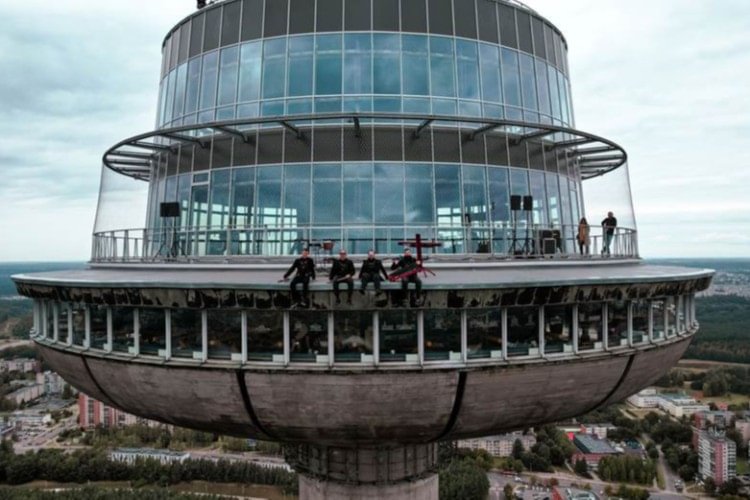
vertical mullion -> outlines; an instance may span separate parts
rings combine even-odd
[[[290,340],[290,319],[289,312],[285,311],[283,314],[283,352],[284,366],[288,366],[290,362],[290,353],[291,349]]]
[[[106,312],[106,337],[105,352],[112,352],[113,346],[113,316],[111,307],[107,307]]]
[[[373,355],[374,365],[378,366],[380,361],[379,359],[380,343],[379,320],[379,315],[378,311],[374,311],[372,318],[373,336],[372,340],[373,350]]]
[[[208,358],[208,323],[207,310],[201,310],[201,361],[206,362]]]
[[[572,313],[573,315],[572,322],[573,336],[572,334],[573,346],[573,351],[576,356],[579,352],[579,327],[578,320],[579,322],[578,311],[578,304],[574,304]]]
[[[335,353],[334,348],[334,327],[333,314],[331,311],[327,316],[327,332],[328,344],[327,348],[328,358],[328,366],[332,368],[334,361],[334,357]]]
[[[66,341],[67,345],[72,345],[73,341],[73,321],[72,314],[73,312],[72,305],[69,303],[66,304],[67,312],[67,325],[68,331],[67,329],[68,335]]]
[[[172,325],[171,310],[169,309],[165,309],[165,360],[170,361],[172,352],[171,339],[171,329]]]
[[[633,339],[633,321],[634,301],[627,301],[627,321],[628,347],[632,348],[634,344]]]
[[[501,339],[502,359],[506,362],[508,359],[508,354],[507,345],[508,337],[507,308],[501,308]]]
[[[59,324],[58,326],[59,318],[59,305],[56,301],[52,305],[53,329],[53,340],[56,344],[59,339]]]
[[[602,330],[603,350],[609,350],[609,320],[608,316],[609,310],[609,303],[605,302],[602,305]]]
[[[538,337],[539,355],[544,358],[545,352],[545,348],[544,325],[544,306],[539,306],[538,313]]]
[[[464,309],[461,310],[460,323],[461,349],[461,359],[464,364],[468,361],[468,342],[467,335],[468,337],[467,320],[467,311]]]
[[[243,310],[241,313],[241,363],[243,364],[247,362],[247,352],[248,348],[247,335],[247,312]],[[283,330],[282,331],[282,335],[284,335]]]
[[[136,308],[133,313],[134,315],[134,339],[133,350],[134,350],[133,354],[136,356],[140,356],[140,309]]]
[[[91,342],[91,323],[90,306],[86,304],[85,309],[85,325],[84,344],[84,348],[86,349],[90,348]]]
[[[648,305],[648,337],[650,343],[654,343],[654,335],[653,312],[653,302],[649,300]]]
[[[424,344],[424,322],[423,311],[419,310],[417,313],[417,323],[418,345],[418,360],[420,365],[423,366],[425,357]]]

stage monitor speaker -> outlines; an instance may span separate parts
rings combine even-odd
[[[523,196],[523,210],[528,211],[534,210],[533,209],[533,197],[528,195],[524,195],[526,196]]]
[[[162,218],[175,217],[180,217],[180,206],[179,202],[161,202],[160,205],[160,215]]]
[[[510,198],[510,207],[512,211],[517,211],[521,209],[521,195],[511,195]]]

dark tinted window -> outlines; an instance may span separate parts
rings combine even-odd
[[[515,9],[509,6],[502,4],[498,4],[498,11],[500,31],[501,44],[513,48],[518,48],[517,34],[515,18]]]
[[[541,20],[535,17],[532,17],[532,29],[534,41],[534,54],[542,58],[546,58],[546,48],[544,38],[543,25]]]
[[[237,43],[239,39],[240,19],[240,2],[237,1],[225,4],[223,11],[223,18],[221,40],[221,45],[223,46]]]
[[[556,64],[556,56],[554,48],[554,38],[552,29],[547,25],[545,23],[544,27],[545,43],[547,59],[553,64]]]
[[[518,10],[516,11],[519,42],[519,48],[524,51],[529,53],[533,53],[533,46],[532,42],[530,18],[529,13]]]
[[[553,36],[553,42],[557,67],[562,69],[562,59],[561,40],[560,36],[555,32]]]
[[[189,57],[199,54],[201,52],[203,33],[203,27],[205,15],[200,15],[193,18],[191,24],[189,52]]]
[[[431,34],[432,33],[453,35],[452,14],[452,9],[451,0],[429,0],[429,25]]]
[[[268,8],[265,9],[264,26],[264,37],[269,37],[282,35],[286,34],[287,24],[287,11],[288,3],[286,0],[278,1],[269,0],[268,4]]]
[[[190,23],[186,22],[181,28],[181,33],[179,45],[178,64],[182,63],[187,59],[188,55],[188,51],[190,39],[189,33],[190,27]]]
[[[488,0],[477,0],[477,7],[479,34],[479,39],[486,41],[496,43],[498,42],[497,20],[496,13],[496,4]]]
[[[217,48],[219,43],[220,30],[221,10],[220,8],[211,8],[206,14],[205,32],[204,37],[203,50],[208,51]]]
[[[349,31],[366,30],[370,30],[371,24],[371,0],[345,0],[345,30]],[[378,1],[377,4],[380,9],[381,3],[382,2]]]
[[[316,31],[320,32],[331,31],[341,31],[342,27],[342,12],[343,8],[342,4],[342,0],[317,0]]]
[[[470,38],[476,38],[476,21],[474,0],[454,0],[455,34],[459,36]]]
[[[376,7],[373,12],[373,30],[390,31],[399,31],[399,4],[398,0],[376,0]]]
[[[242,11],[242,20],[241,39],[242,41],[260,38],[262,33],[263,9],[263,0],[244,0]]]
[[[173,34],[170,40],[170,59],[169,68],[172,69],[176,66],[178,57],[179,42],[181,29],[177,29]]]
[[[402,31],[407,32],[427,32],[426,13],[425,0],[401,0],[402,27]]]
[[[289,32],[293,34],[296,33],[310,33],[314,32],[315,11],[315,2],[311,0],[290,0],[290,9]]]

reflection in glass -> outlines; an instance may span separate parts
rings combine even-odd
[[[220,62],[219,82],[218,89],[218,106],[236,103],[237,99],[238,58],[239,51],[237,46],[221,49]]]
[[[508,346],[507,351],[509,357],[520,356],[535,355],[539,355],[539,310],[535,307],[513,307],[508,309],[508,316],[507,320],[508,324]]]
[[[424,351],[425,361],[436,360],[461,360],[461,311],[457,309],[447,309],[445,310],[428,310],[424,311]]]
[[[218,70],[218,52],[214,51],[204,55],[203,58],[200,100],[200,104],[199,109],[213,108],[216,104],[216,93]]]
[[[578,349],[581,351],[603,348],[602,337],[603,324],[602,303],[580,303],[578,306]]]
[[[284,347],[283,332],[283,315],[272,311],[249,311],[247,315],[248,353],[248,361],[278,361],[283,360]]]
[[[112,350],[116,352],[130,352],[134,345],[134,308],[126,307],[112,307],[112,342],[113,340]]]
[[[286,38],[279,38],[266,41],[263,48],[263,55],[262,76],[263,80],[262,93],[264,99],[280,97],[283,97],[285,89],[286,49]]]
[[[545,354],[558,353],[566,353],[573,352],[572,338],[573,320],[573,307],[569,305],[562,305],[558,306],[546,306],[544,309],[544,320]]]
[[[334,35],[321,35],[316,38],[316,60],[315,95],[324,95],[341,94],[342,82],[341,35],[338,34]]]
[[[479,84],[479,67],[477,47],[477,43],[465,40],[456,40],[456,45],[458,93],[458,98],[473,99],[480,99]]]
[[[356,362],[372,360],[373,346],[373,317],[371,311],[342,311],[334,313],[334,361],[339,362]]]
[[[97,349],[104,349],[107,339],[107,310],[106,306],[98,305],[89,305],[90,315],[90,326],[91,330],[90,337],[90,347]]]
[[[361,34],[357,33],[345,34],[344,70],[343,68],[344,82],[344,94],[370,94],[373,92],[372,77],[372,48],[371,37],[369,33]]]
[[[159,351],[166,349],[166,314],[164,309],[148,308],[139,309],[139,320],[140,350],[141,354],[158,355]]]
[[[258,41],[254,42],[242,43],[240,51],[239,92],[239,101],[241,102],[258,100],[260,94],[261,74],[261,66],[262,68],[261,55],[262,43]]]
[[[326,356],[328,351],[328,313],[315,311],[294,311],[289,313],[291,360],[293,362],[317,362],[317,356]]]
[[[289,41],[288,84],[287,96],[307,96],[312,95],[313,73],[314,62],[313,41],[313,36],[301,36],[299,37],[290,37]]]
[[[531,56],[521,53],[520,58],[521,79],[524,108],[536,111],[538,110],[537,97],[537,91],[535,79],[535,75],[534,60]],[[537,120],[529,120],[533,122]]]
[[[628,320],[627,318],[628,304],[624,299],[619,301],[609,302],[607,309],[607,332],[608,336],[607,343],[608,347],[613,348],[628,345]]]
[[[415,35],[403,35],[402,39],[403,49],[403,61],[402,65],[403,71],[403,93],[406,95],[429,95],[429,66],[427,37]]]
[[[387,310],[379,313],[379,338],[380,346],[379,358],[380,362],[418,362],[418,349],[417,312],[410,310]]]
[[[665,302],[666,318],[666,329],[667,337],[674,337],[677,333],[677,302],[676,297],[668,297]]]
[[[373,92],[376,94],[400,94],[400,36],[396,34],[381,34],[377,33],[373,35]]]
[[[193,352],[202,352],[202,322],[201,311],[188,309],[178,309],[171,312],[171,345],[172,357],[181,358],[193,358]]]
[[[504,102],[510,105],[520,107],[522,106],[521,96],[520,73],[518,59],[518,53],[512,49],[501,48],[502,60],[502,78],[504,97]]]
[[[498,46],[480,43],[479,48],[481,67],[481,75],[482,97],[483,101],[495,102],[497,103],[502,102],[500,71],[500,55]]]
[[[85,335],[85,323],[86,309],[85,305],[74,303],[72,306],[72,339],[73,345],[82,346],[84,345]]]
[[[665,330],[666,332],[665,323],[666,321],[665,304],[664,300],[654,300],[652,303],[653,331],[653,340],[663,340],[665,337]]]
[[[433,96],[456,97],[455,83],[454,80],[455,75],[454,66],[455,59],[453,53],[453,39],[438,37],[432,37],[430,40],[430,48],[431,52],[430,61],[432,92]]]
[[[648,342],[649,326],[649,321],[651,310],[651,306],[650,301],[641,299],[633,301],[633,344],[638,344]]]
[[[498,358],[502,356],[502,317],[500,308],[492,309],[470,309],[466,311],[467,319],[467,355],[468,359],[493,357]]]
[[[240,311],[225,310],[218,310],[208,309],[207,314],[208,344],[208,355],[209,359],[236,359],[241,353],[242,319],[242,315]]]
[[[57,320],[58,328],[58,340],[61,342],[69,342],[69,313],[68,304],[62,303],[57,305],[58,309],[58,316]]]

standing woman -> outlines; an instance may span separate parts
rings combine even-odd
[[[590,239],[590,227],[585,217],[583,217],[579,220],[577,238],[579,249],[581,255],[589,255]]]

